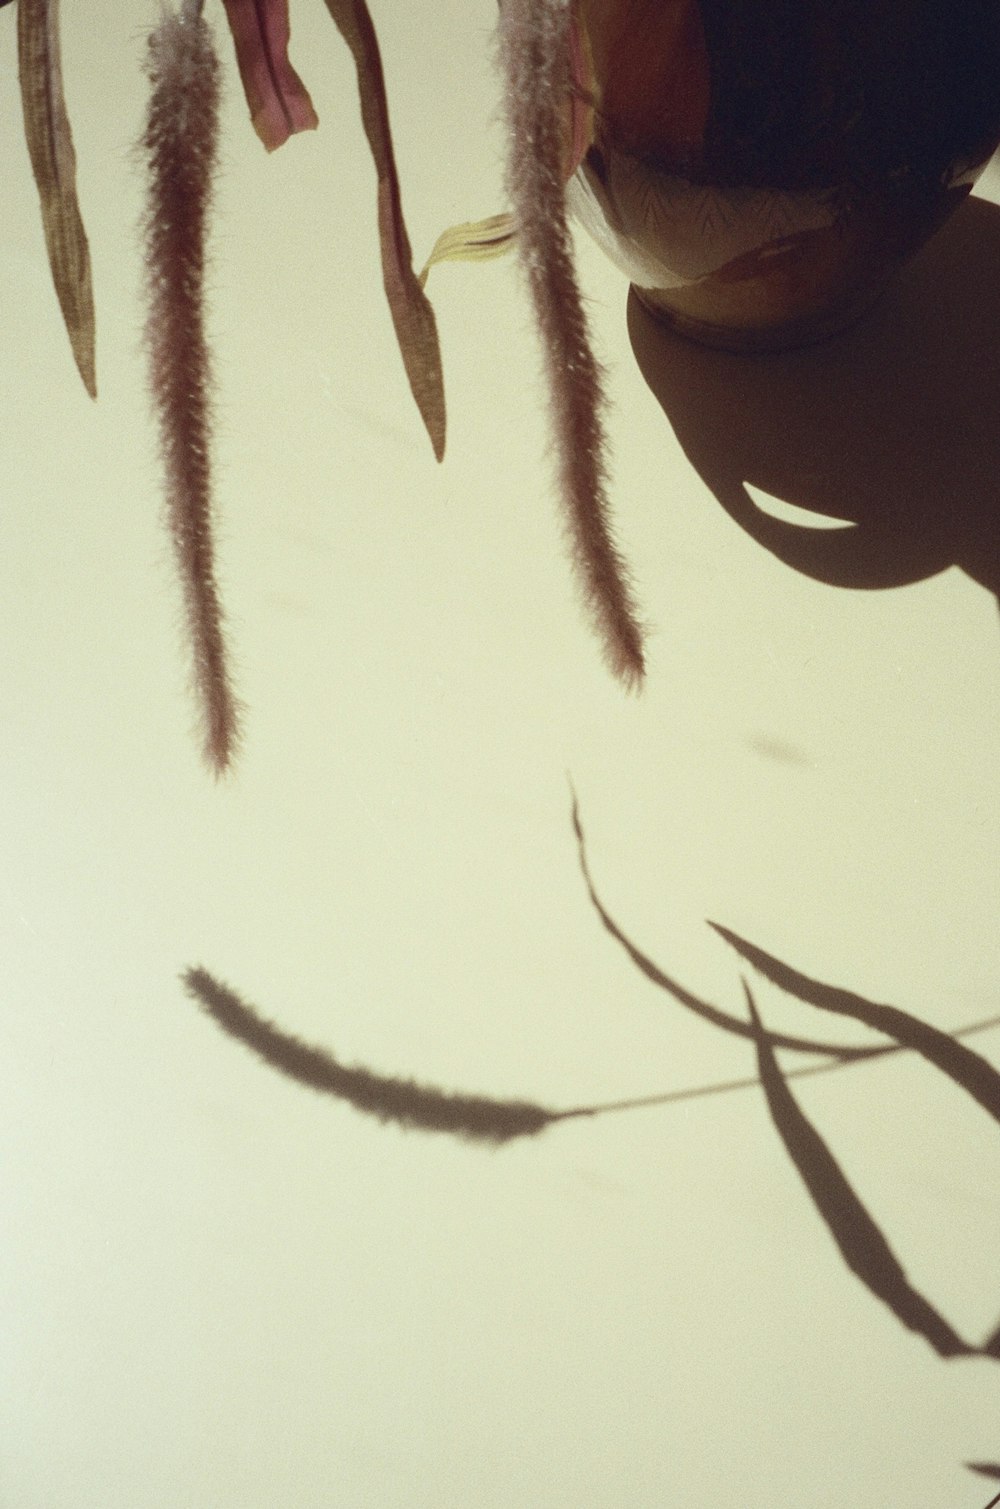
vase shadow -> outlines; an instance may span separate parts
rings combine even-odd
[[[756,541],[796,571],[832,586],[871,590],[911,584],[956,565],[996,596],[1000,591],[1000,207],[970,197],[907,269],[875,310],[842,336],[821,345],[779,354],[740,355],[698,347],[656,321],[631,293],[628,306],[629,335],[641,373],[662,407],[688,459],[728,514]],[[816,528],[775,517],[755,502],[745,484],[825,519]]]

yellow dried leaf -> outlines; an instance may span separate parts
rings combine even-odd
[[[425,287],[430,268],[441,262],[450,260],[469,261],[484,261],[504,256],[513,246],[517,235],[514,217],[510,213],[495,215],[479,221],[462,223],[448,228],[438,237],[418,278],[421,288]]]

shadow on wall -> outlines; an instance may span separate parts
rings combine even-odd
[[[736,355],[695,346],[655,321],[632,294],[628,302],[629,333],[638,364],[693,466],[730,516],[761,545],[795,570],[831,586],[875,590],[921,581],[954,564],[1000,598],[1000,207],[971,197],[913,262],[878,307],[850,331],[825,344],[777,355]],[[753,501],[746,482],[785,502],[846,523],[840,528],[799,526],[768,514]]]
[[[273,1069],[304,1086],[330,1096],[379,1121],[497,1146],[518,1138],[534,1136],[558,1122],[656,1106],[755,1087],[762,1088],[775,1129],[846,1265],[902,1325],[924,1338],[942,1358],[977,1357],[1000,1361],[1000,1324],[979,1345],[965,1340],[908,1278],[875,1219],[856,1192],[830,1148],[807,1117],[790,1089],[790,1079],[837,1070],[899,1052],[913,1052],[947,1076],[1000,1125],[1000,1072],[963,1040],[998,1024],[996,1017],[946,1033],[906,1012],[810,978],[719,924],[710,924],[748,967],[803,1003],[874,1029],[885,1041],[872,1045],[852,1046],[769,1032],[762,1022],[748,982],[743,980],[749,1020],[734,1017],[688,991],[638,948],[604,909],[590,872],[576,797],[571,816],[587,895],[605,929],[647,978],[677,1003],[719,1028],[754,1041],[757,1075],[625,1101],[557,1109],[530,1103],[452,1092],[359,1065],[346,1065],[324,1046],[305,1043],[259,1013],[256,1008],[203,967],[189,968],[182,977],[187,992],[217,1026]],[[785,1072],[775,1056],[778,1049],[808,1053],[815,1062]]]

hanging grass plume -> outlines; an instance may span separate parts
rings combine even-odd
[[[565,103],[568,97],[571,41],[569,0],[502,0],[499,31],[510,139],[507,183],[517,228],[519,250],[530,289],[545,356],[558,465],[575,563],[582,582],[585,601],[601,638],[608,664],[628,687],[637,684],[644,672],[642,635],[622,559],[611,536],[607,501],[602,376],[590,345],[586,319],[576,278],[564,202],[564,182],[568,148]]]
[[[166,12],[148,41],[147,70],[152,88],[142,146],[148,164],[148,195],[144,221],[148,315],[145,332],[151,392],[159,424],[169,522],[182,580],[196,691],[201,709],[205,757],[216,773],[222,775],[231,761],[238,738],[239,708],[231,688],[214,565],[210,463],[211,369],[204,327],[205,232],[217,151],[219,85],[217,60],[199,0],[184,0],[179,12]]]

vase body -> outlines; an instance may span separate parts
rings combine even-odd
[[[572,109],[579,150],[567,191],[569,208],[626,274],[647,306],[687,335],[728,349],[779,349],[823,339],[857,318],[964,197],[1000,143],[1000,0],[718,0],[575,0],[572,25]]]

